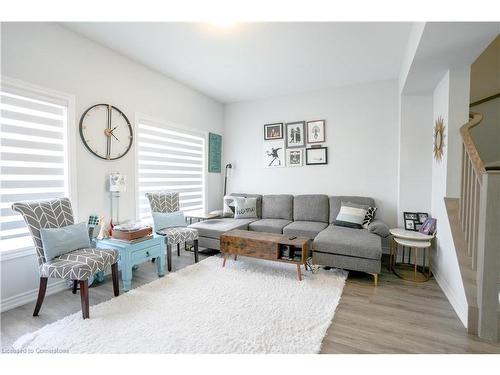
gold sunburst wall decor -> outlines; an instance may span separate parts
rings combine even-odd
[[[444,152],[444,139],[445,135],[444,133],[445,129],[443,117],[439,116],[435,123],[434,132],[434,157],[436,161],[440,162],[442,159]]]

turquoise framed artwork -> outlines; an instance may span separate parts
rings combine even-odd
[[[209,133],[209,155],[208,168],[208,172],[213,173],[221,173],[221,164],[222,142],[222,136],[214,133]]]

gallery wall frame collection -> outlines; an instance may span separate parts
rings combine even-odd
[[[324,165],[328,163],[327,153],[328,148],[320,144],[326,142],[325,129],[325,120],[315,120],[311,121],[300,121],[284,123],[269,123],[264,125],[264,168],[293,167],[300,167],[304,165]]]

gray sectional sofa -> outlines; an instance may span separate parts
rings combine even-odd
[[[381,268],[382,244],[382,237],[390,235],[387,226],[376,218],[367,229],[355,229],[335,225],[334,221],[338,214],[342,202],[347,202],[375,206],[373,198],[350,196],[304,195],[283,195],[230,194],[233,196],[257,198],[257,212],[258,218],[246,219],[222,218],[213,219],[191,224],[190,227],[197,229],[199,233],[199,245],[203,247],[220,250],[220,244],[219,239],[221,234],[230,230],[239,229],[272,233],[281,233],[292,236],[305,236],[311,238],[313,263],[315,264],[371,273],[375,278],[375,284]]]

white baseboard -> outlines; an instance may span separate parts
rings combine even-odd
[[[455,311],[458,317],[467,330],[468,318],[468,308],[467,304],[464,305],[456,295],[453,290],[445,279],[441,277],[437,269],[433,269],[432,271],[435,279]]]
[[[0,312],[8,311],[9,310],[28,303],[36,301],[38,296],[38,288],[25,292],[21,293],[17,295],[9,297],[0,301]],[[63,290],[68,289],[68,285],[66,280],[59,280],[53,283],[52,283],[47,286],[46,296],[59,292]]]

